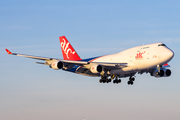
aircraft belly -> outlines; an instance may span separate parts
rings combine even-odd
[[[113,70],[110,71],[111,74],[115,74],[119,75],[124,74],[128,74],[132,73],[137,72],[138,68],[137,70],[135,67],[128,67],[126,68]]]
[[[87,76],[94,77],[99,77],[100,75],[99,74],[87,73],[76,73],[78,74]]]

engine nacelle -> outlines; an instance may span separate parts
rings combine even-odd
[[[171,70],[167,69],[164,69],[165,74],[164,77],[169,77],[171,74]]]
[[[160,70],[160,74],[157,69],[155,70],[151,73],[151,76],[158,77],[169,77],[171,74],[171,70],[167,69],[164,69]]]
[[[63,67],[63,63],[60,61],[55,61],[57,62],[53,62],[50,66],[52,68],[56,70],[64,68]]]
[[[93,65],[90,69],[91,72],[94,73],[98,73],[102,72],[102,66],[100,65]]]

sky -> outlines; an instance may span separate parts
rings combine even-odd
[[[176,0],[153,0],[149,1],[141,0],[93,0],[89,1],[81,0],[40,0],[36,1],[30,0],[8,0],[4,1],[0,0],[0,56],[1,54],[0,65],[0,120],[95,120],[130,120],[134,119],[143,120],[180,120],[180,92],[179,81],[180,37],[180,7],[179,9],[180,1]],[[5,50],[6,47],[15,53],[57,58],[62,58],[62,55],[59,40],[59,36],[65,35],[76,50],[81,58],[88,58],[107,54],[116,53],[135,46],[152,43],[161,42],[165,43],[168,47],[174,51],[175,55],[173,59],[169,63],[171,66],[172,75],[167,78],[157,78],[153,77],[148,74],[136,75],[136,80],[133,86],[127,85],[128,78],[122,78],[122,83],[114,85],[113,83],[105,84],[99,84],[99,77],[89,77],[66,72],[61,70],[55,70],[51,69],[47,66],[36,64],[37,60],[15,56],[8,55]]]

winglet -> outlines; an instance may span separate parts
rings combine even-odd
[[[7,49],[5,49],[8,54],[12,54],[12,52],[11,52]]]

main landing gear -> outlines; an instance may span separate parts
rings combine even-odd
[[[98,81],[101,83],[108,83],[112,81],[113,79],[113,83],[116,84],[121,83],[121,78],[120,80],[119,76],[115,75],[110,75],[112,76],[101,76],[101,79]],[[136,79],[132,76],[130,76],[129,81],[126,83],[129,85],[133,85],[133,84],[135,80]],[[108,77],[109,77],[109,78],[108,79]]]
[[[136,80],[135,79],[134,77],[130,77],[128,82],[126,83],[129,85],[133,85],[134,82],[132,82]]]
[[[111,82],[111,79],[107,79],[109,78],[106,76],[101,76],[101,79],[98,81],[101,83],[107,83]]]
[[[121,79],[116,76],[116,77],[113,81],[114,85],[115,84],[121,83]]]
[[[100,83],[108,83],[111,82],[113,80],[113,82],[115,84],[121,83],[121,79],[120,78],[118,78],[118,76],[117,76],[116,77],[113,75],[113,76],[112,75],[110,79],[109,80],[107,76],[101,76],[101,79],[99,80]],[[114,79],[115,78],[115,79]],[[114,80],[113,79],[114,79]]]
[[[99,82],[102,83],[107,83],[111,82],[111,79],[107,79],[107,77],[104,77],[100,79]]]

